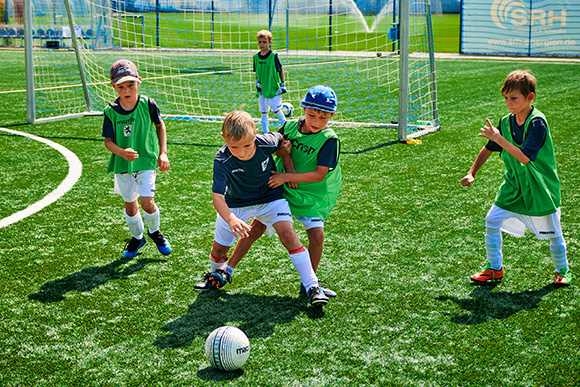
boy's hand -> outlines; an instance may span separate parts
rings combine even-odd
[[[259,81],[256,78],[256,88],[258,92],[258,93],[262,93],[262,87]]]
[[[120,155],[122,158],[128,161],[132,161],[138,158],[140,156],[139,155],[136,151],[131,148],[126,148],[125,150],[124,148]]]
[[[500,138],[501,138],[501,134],[498,129],[493,126],[491,122],[488,118],[486,118],[487,126],[482,127],[479,136],[483,137],[489,140],[497,142],[496,140]]]
[[[165,172],[169,170],[170,168],[170,162],[169,162],[167,154],[163,153],[159,155],[158,161],[158,165],[159,169],[161,172]]]
[[[249,231],[251,230],[251,226],[246,223],[232,214],[231,215],[229,221],[228,219],[228,224],[234,235],[236,237],[244,238],[249,236]]]
[[[285,83],[283,82],[281,82],[280,87],[276,92],[277,97],[278,96],[287,92],[287,91],[285,87]]]
[[[468,173],[465,177],[462,178],[461,183],[462,186],[471,186],[474,181],[474,177],[472,174]]]
[[[275,153],[278,157],[282,157],[289,156],[291,152],[292,146],[292,145],[291,141],[287,140],[283,140],[280,144],[279,148],[277,149]]]
[[[281,172],[277,171],[272,171],[272,175],[269,180],[268,185],[271,188],[275,188],[280,186],[286,183],[285,174]]]

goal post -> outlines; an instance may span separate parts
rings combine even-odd
[[[135,62],[143,79],[142,93],[155,99],[166,119],[210,121],[220,121],[231,110],[246,110],[258,120],[260,116],[255,90],[252,57],[258,51],[256,37],[258,30],[269,29],[273,34],[272,50],[277,52],[284,69],[287,92],[282,99],[297,106],[309,88],[317,84],[325,84],[337,91],[338,111],[331,122],[333,126],[357,127],[364,126],[397,129],[400,140],[419,136],[439,129],[430,6],[430,0],[127,0],[25,0],[26,19],[27,99],[29,122],[61,119],[81,115],[98,114],[116,97],[109,80],[109,66],[118,59],[125,58]],[[294,112],[300,117],[301,108]]]

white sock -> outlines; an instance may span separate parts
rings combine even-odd
[[[261,119],[262,133],[267,133],[268,131],[268,120],[269,120],[267,112],[266,114],[262,113],[261,115]]]
[[[559,272],[563,269],[568,269],[568,264],[566,250],[566,244],[562,236],[554,238],[550,238],[550,249],[553,261],[557,272]]]
[[[279,121],[281,127],[282,126],[285,124],[286,120],[285,116],[284,115],[280,109],[276,114],[277,117]]]
[[[154,212],[150,214],[145,211],[144,212],[143,216],[145,221],[148,226],[149,232],[152,233],[159,230],[160,228],[160,212],[158,207],[155,203],[155,210]]]
[[[210,254],[210,260],[211,272],[215,272],[218,269],[224,270],[227,261],[227,257],[223,257],[219,259],[221,261],[219,262],[215,262],[212,258],[211,252]]]
[[[486,227],[485,241],[487,254],[487,259],[490,264],[490,268],[497,271],[501,270],[503,258],[502,253],[502,237],[500,228],[494,228]]]
[[[307,291],[313,286],[318,286],[318,279],[312,267],[308,250],[304,247],[300,248],[289,253],[290,258],[294,266],[298,272],[300,276],[302,283]]]
[[[126,222],[132,236],[137,239],[142,239],[143,235],[144,227],[140,212],[138,211],[136,215],[130,216],[124,211]]]

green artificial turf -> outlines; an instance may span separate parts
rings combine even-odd
[[[505,76],[515,68],[529,68],[538,80],[536,107],[547,115],[554,143],[562,189],[562,224],[572,271],[577,272],[580,186],[577,126],[580,83],[577,63],[470,60],[436,60],[441,131],[422,138],[422,145],[401,145],[394,130],[370,128],[337,128],[342,144],[343,185],[338,202],[326,223],[326,246],[318,274],[339,294],[321,311],[310,307],[305,298],[298,296],[299,278],[276,237],[260,239],[236,270],[233,282],[220,292],[196,293],[192,288],[207,268],[216,212],[211,203],[212,160],[222,143],[219,124],[167,121],[171,171],[158,174],[156,200],[161,210],[163,232],[170,237],[174,252],[165,258],[150,241],[136,259],[122,259],[121,254],[127,233],[120,196],[112,194],[112,176],[105,173],[109,155],[100,136],[102,118],[94,117],[27,125],[23,92],[0,93],[0,126],[45,137],[73,151],[83,163],[83,176],[63,198],[37,213],[0,230],[0,341],[0,386],[408,386],[574,386],[580,384],[579,287],[556,288],[548,243],[528,235],[524,238],[504,237],[505,281],[497,286],[473,286],[467,277],[485,265],[484,219],[502,179],[503,167],[500,157],[491,157],[468,189],[459,184],[486,140],[476,135],[488,116],[495,124],[507,110],[499,90]],[[51,148],[26,138],[0,132],[2,163],[0,219],[38,200],[57,186],[67,173],[66,159]],[[221,325],[234,325],[245,331],[251,343],[250,357],[241,371],[225,373],[211,369],[202,352],[207,334]],[[2,51],[0,60],[5,73],[0,79],[0,92],[24,88],[22,52]],[[301,239],[307,243],[304,231],[297,225]]]

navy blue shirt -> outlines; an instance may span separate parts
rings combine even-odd
[[[545,121],[541,117],[537,117],[532,120],[529,125],[526,138],[523,138],[525,124],[520,126],[517,122],[515,115],[511,114],[510,117],[510,124],[512,132],[512,137],[517,144],[524,144],[520,149],[531,161],[535,161],[539,150],[544,144],[547,132],[547,126]],[[486,148],[491,151],[497,151],[501,152],[503,148],[493,141],[488,141]],[[497,128],[501,132],[508,129],[508,128],[501,129],[501,120]]]
[[[149,112],[151,120],[154,124],[160,124],[162,121],[159,108],[153,99],[149,98]],[[111,138],[115,138],[115,132],[111,120],[104,114],[104,119],[102,133],[102,137]],[[134,109],[130,111],[127,111],[123,109],[119,102],[119,98],[117,98],[112,102],[110,104],[111,106],[117,113],[126,115],[131,113]],[[136,103],[135,109],[138,105]]]
[[[281,133],[270,132],[263,134],[257,134],[255,140],[256,150],[254,156],[249,160],[241,160],[233,156],[226,144],[220,149],[214,160],[212,193],[225,195],[226,204],[231,208],[235,208],[267,203],[283,198],[283,185],[273,189],[268,187],[268,182],[272,174],[276,169],[272,154],[275,153],[283,139]]]
[[[337,159],[338,155],[337,149],[338,145],[338,138],[329,138],[323,145],[320,150],[318,154],[317,165],[327,167],[331,170],[335,169],[337,165],[338,161]],[[299,131],[302,133],[301,129],[304,124],[304,117],[299,120]],[[284,127],[282,127],[279,132],[285,137],[284,131]]]

